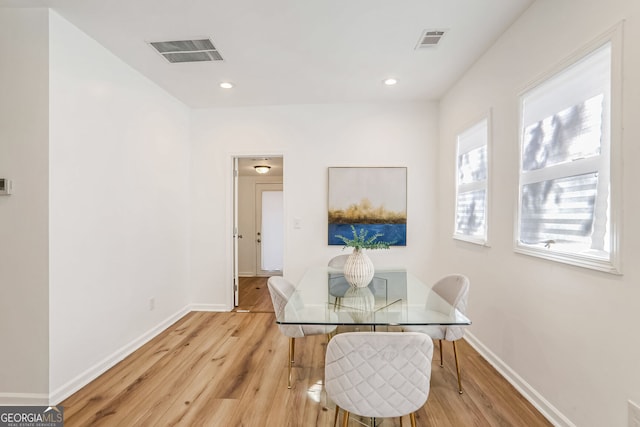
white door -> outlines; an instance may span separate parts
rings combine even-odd
[[[284,240],[284,212],[282,184],[268,183],[260,183],[256,185],[256,248],[257,252],[256,257],[257,262],[256,270],[260,276],[266,276],[282,274],[283,264]]]

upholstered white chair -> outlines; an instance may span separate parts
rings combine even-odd
[[[334,268],[340,269],[344,268],[346,261],[349,256],[349,254],[342,254],[344,255],[339,255],[332,258],[330,260],[328,263],[328,266]]]
[[[329,294],[335,298],[334,305],[335,307],[339,307],[346,292],[351,286],[346,280],[343,276],[338,276],[330,278],[329,287]],[[336,256],[330,259],[328,263],[328,267],[336,269],[341,271],[344,267],[346,260],[349,256],[348,254]]]
[[[292,379],[292,366],[294,362],[295,350],[295,338],[299,338],[311,335],[328,335],[336,329],[336,326],[314,325],[286,325],[278,324],[281,333],[289,338],[288,378],[287,386],[290,390]],[[281,316],[288,301],[292,298],[296,298],[294,285],[282,277],[278,276],[274,276],[269,278],[267,283],[276,317]],[[303,307],[303,302],[297,299],[292,301],[297,307]]]
[[[344,427],[348,426],[349,414],[376,418],[399,417],[409,414],[412,427],[416,423],[415,412],[425,404],[430,390],[431,363],[433,350],[433,342],[427,335],[419,333],[371,332],[351,332],[336,335],[330,341],[327,347],[325,366],[325,387],[327,395],[336,405],[334,421],[335,426],[340,408],[344,409],[343,422]]]
[[[433,291],[455,308],[462,314],[466,313],[470,283],[466,276],[458,274],[454,274],[443,277],[433,285]],[[442,340],[451,341],[453,346],[458,383],[459,394],[463,393],[461,382],[459,361],[457,352],[456,341],[463,338],[466,326],[437,326],[404,326],[402,330],[412,332],[420,332],[428,335],[433,339],[439,341],[440,362],[440,366],[443,367],[442,344]],[[430,308],[437,309],[435,306]],[[430,302],[427,302],[428,307]]]

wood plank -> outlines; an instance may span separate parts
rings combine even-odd
[[[268,301],[270,312],[209,313],[197,312],[190,313],[100,377],[61,403],[65,408],[65,426],[255,426],[332,426],[335,406],[327,397],[323,385],[326,336],[307,337],[296,340],[296,363],[293,370],[294,383],[291,391],[286,388],[288,339],[281,334],[275,322],[266,285],[266,278],[262,278],[262,297],[254,295],[249,305],[256,308],[259,300]],[[530,404],[469,345],[462,339],[458,345],[465,394],[459,396],[451,343],[444,343],[444,368],[439,367],[439,356],[436,349],[432,366],[431,391],[427,402],[417,415],[418,425],[441,426],[551,426],[549,422]],[[382,427],[400,426],[399,419],[384,419]],[[354,417],[348,425],[355,427],[363,425]],[[410,425],[408,417],[403,418],[404,425]]]
[[[268,291],[267,284],[268,277],[241,277],[239,280],[239,303],[236,310],[243,310],[253,312],[273,312],[273,308],[270,296]]]
[[[153,395],[148,395],[137,403],[150,409],[134,414],[130,414],[128,418],[136,425],[159,425],[164,418],[166,413],[178,402],[188,402],[190,397],[185,397],[184,393],[196,389],[195,380],[202,381],[213,377],[222,370],[219,368],[225,364],[225,355],[219,353],[219,349],[224,347],[224,343],[229,342],[230,346],[235,346],[233,335],[237,329],[246,321],[246,317],[236,315],[231,318],[232,321],[220,326],[208,322],[202,330],[202,334],[198,336],[198,340],[190,341],[189,353],[180,358],[175,358],[164,367],[171,373],[162,384],[153,389]]]
[[[89,417],[103,410],[105,403],[110,401],[117,395],[122,392],[134,382],[139,377],[141,372],[145,372],[180,342],[188,332],[189,328],[199,319],[198,313],[192,313],[195,315],[183,317],[160,334],[86,386],[81,391],[74,394],[64,401],[65,407],[65,423],[76,423],[76,425],[85,425]],[[90,395],[91,399],[84,399],[84,395]]]

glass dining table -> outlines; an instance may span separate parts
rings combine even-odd
[[[367,287],[359,288],[353,287],[348,284],[341,269],[329,267],[315,267],[307,270],[282,311],[277,317],[276,322],[283,325],[353,325],[370,326],[373,330],[381,326],[426,325],[470,325],[471,321],[431,289],[431,285],[426,284],[405,269],[382,269],[376,270],[374,277]]]

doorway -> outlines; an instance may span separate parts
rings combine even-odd
[[[246,305],[241,300],[241,295],[246,295],[246,292],[240,292],[240,287],[247,283],[265,283],[266,292],[266,281],[247,280],[247,278],[262,278],[282,274],[284,246],[283,157],[251,157],[234,157],[234,228],[234,306]],[[264,167],[264,174],[257,171],[260,166]]]

